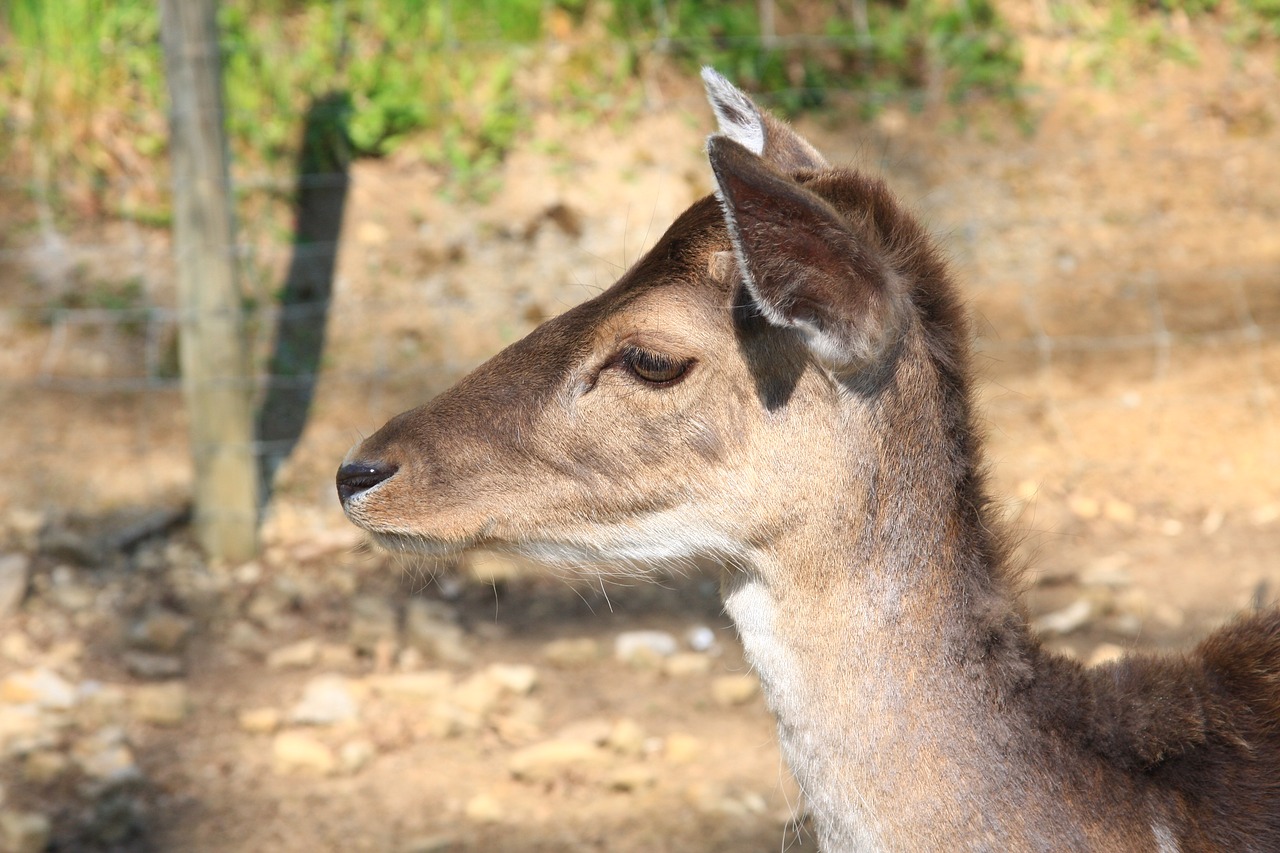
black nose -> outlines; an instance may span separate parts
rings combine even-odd
[[[344,505],[351,498],[371,488],[388,479],[398,471],[398,466],[389,464],[357,462],[341,466],[337,473],[336,483],[339,500]]]

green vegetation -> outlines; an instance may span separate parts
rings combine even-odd
[[[666,62],[686,71],[709,62],[786,112],[819,106],[831,91],[854,92],[869,107],[914,93],[933,92],[960,99],[975,91],[1006,98],[1015,96],[1021,67],[1018,42],[990,0],[773,0],[772,25],[756,0],[223,0],[221,11],[228,129],[239,169],[288,169],[308,146],[305,162],[338,166],[351,158],[400,152],[425,158],[447,174],[456,193],[481,194],[493,188],[494,168],[527,127],[534,109],[550,108],[573,121],[628,120],[643,97],[638,78]],[[166,100],[156,0],[10,0],[0,15],[0,156],[10,172],[58,187],[76,213],[106,212],[164,224]],[[1049,4],[1066,29],[1099,34],[1104,45],[1143,43],[1148,50],[1194,62],[1194,51],[1164,23],[1172,15],[1222,17],[1246,40],[1280,35],[1280,0],[1066,0]]]

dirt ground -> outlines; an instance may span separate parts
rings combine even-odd
[[[432,173],[410,161],[360,162],[351,172],[320,378],[304,433],[276,476],[260,560],[241,566],[205,563],[175,516],[191,480],[178,392],[111,381],[144,375],[156,357],[151,337],[6,319],[0,326],[0,432],[9,462],[0,491],[1,558],[21,560],[31,589],[0,623],[0,849],[236,851],[764,851],[813,849],[799,796],[779,758],[772,726],[717,597],[715,572],[652,584],[571,582],[483,556],[446,578],[362,547],[332,498],[332,474],[350,444],[540,322],[609,284],[711,180],[699,149],[712,120],[692,82],[662,80],[635,124],[576,127],[545,114],[487,202],[450,200]],[[1197,64],[1154,58],[1101,83],[1081,43],[1028,33],[1026,117],[986,104],[892,107],[864,123],[853,108],[798,122],[830,159],[881,172],[945,244],[974,307],[994,485],[1029,566],[1027,604],[1052,646],[1090,661],[1128,650],[1184,649],[1206,630],[1280,586],[1280,62],[1273,48],[1236,46],[1194,30]],[[38,253],[38,235],[13,237],[0,263],[0,285],[11,304],[34,300],[56,275],[122,276],[141,266],[147,293],[162,303],[170,294],[165,236],[111,225],[76,235],[60,257]],[[270,204],[247,228],[264,281],[287,261],[287,249],[270,242]],[[666,632],[677,654],[617,655],[618,635],[635,630]],[[131,524],[158,534],[120,543]],[[91,254],[87,244],[125,246],[122,254]]]

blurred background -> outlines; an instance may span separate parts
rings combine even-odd
[[[1054,648],[1094,661],[1131,649],[1182,648],[1236,609],[1274,599],[1280,534],[1280,11],[1277,0],[883,0],[715,2],[708,0],[335,0],[225,0],[179,33],[171,10],[205,5],[124,0],[10,0],[0,8],[0,610],[0,850],[812,850],[801,798],[779,764],[770,721],[718,602],[714,573],[651,585],[556,580],[496,556],[471,556],[447,578],[363,547],[334,498],[333,474],[348,448],[398,412],[421,403],[537,324],[609,286],[712,181],[700,147],[714,125],[696,74],[708,63],[792,122],[834,161],[882,174],[943,245],[972,307],[994,488],[1028,566],[1028,609]],[[230,336],[235,371],[183,359],[202,322],[178,274],[184,265],[232,273],[215,326]],[[225,197],[235,230],[199,262],[176,238],[188,200],[208,191]],[[212,187],[187,167],[223,144],[230,171]],[[239,485],[220,489],[196,460],[239,458]],[[223,545],[191,520],[231,519],[250,535]],[[237,406],[243,409],[239,438],[201,431]],[[221,100],[196,97],[192,67],[221,82]],[[196,127],[192,151],[175,144],[169,115]]]

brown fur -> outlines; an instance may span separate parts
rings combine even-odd
[[[692,205],[644,258],[607,292],[545,324],[431,403],[394,419],[361,445],[338,475],[347,515],[392,546],[441,550],[501,546],[541,556],[630,560],[712,554],[726,558],[725,599],[777,715],[782,746],[807,795],[823,845],[829,849],[1280,850],[1280,613],[1244,618],[1180,657],[1132,656],[1091,670],[1043,650],[1017,606],[1005,540],[993,526],[972,404],[967,321],[949,274],[927,234],[878,180],[826,165],[810,145],[712,74],[707,83],[725,134],[707,146],[721,193]],[[650,383],[632,367],[637,349],[683,372],[670,381]]]

